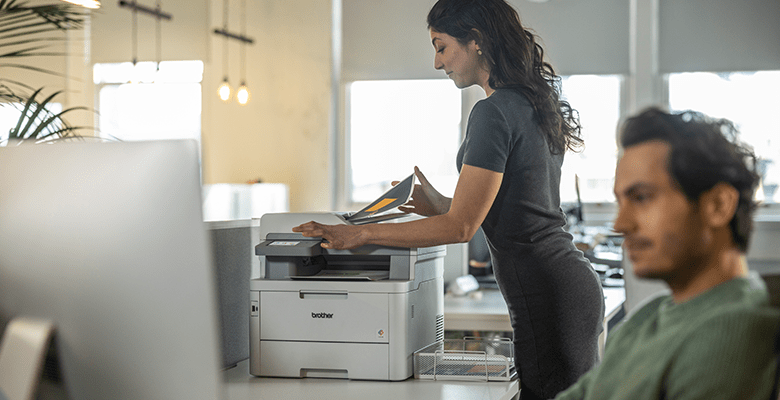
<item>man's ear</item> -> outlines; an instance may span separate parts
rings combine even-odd
[[[721,182],[702,194],[699,200],[700,211],[706,223],[713,227],[718,227],[727,226],[734,217],[737,207],[739,199],[739,193],[732,185]]]

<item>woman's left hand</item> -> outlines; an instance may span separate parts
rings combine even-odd
[[[352,249],[366,244],[366,241],[362,234],[362,230],[360,226],[344,225],[325,225],[312,221],[293,228],[292,231],[301,233],[306,237],[321,237],[328,241],[321,244],[322,247],[328,249]]]

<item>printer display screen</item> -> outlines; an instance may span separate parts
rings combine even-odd
[[[301,242],[295,241],[275,241],[268,244],[270,246],[295,246],[299,244]]]

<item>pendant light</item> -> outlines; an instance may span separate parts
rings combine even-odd
[[[224,76],[222,84],[218,87],[218,94],[220,99],[225,102],[229,102],[232,96],[232,89],[230,86],[228,79],[228,39],[226,35],[223,45],[223,70]],[[228,0],[223,0],[223,30],[227,32],[229,9],[228,4]]]
[[[245,18],[246,13],[245,6],[245,0],[242,0],[242,8],[241,12],[242,20],[242,32],[238,34],[234,33],[228,31],[228,0],[224,0],[223,25],[222,29],[215,29],[214,33],[222,36],[226,39],[223,48],[223,68],[224,76],[223,81],[218,90],[218,95],[223,101],[228,102],[232,97],[233,93],[229,83],[227,74],[228,68],[228,39],[233,39],[241,41],[241,85],[236,95],[237,100],[241,105],[245,105],[250,99],[250,94],[246,85],[245,70],[245,44],[253,44],[254,40],[245,36]]]
[[[241,70],[241,84],[236,95],[237,100],[240,105],[246,105],[250,99],[250,93],[246,84],[246,42],[242,42],[240,46]],[[242,0],[241,5],[241,36],[245,37],[246,23],[245,21],[246,17],[246,0]]]
[[[248,102],[250,98],[250,93],[245,83],[245,82],[242,81],[241,85],[238,90],[236,96],[237,101],[241,105],[246,105]]]
[[[227,102],[231,99],[231,92],[232,90],[229,84],[227,76],[225,76],[223,81],[221,85],[219,86],[218,91],[218,95],[222,101]]]

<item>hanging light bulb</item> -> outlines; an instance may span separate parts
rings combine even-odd
[[[246,42],[242,41],[240,49],[241,67],[241,84],[237,94],[237,100],[240,105],[246,105],[250,98],[250,93],[246,84]],[[241,0],[241,36],[245,38],[246,24],[245,20],[246,10],[246,0]]]
[[[241,41],[241,71],[240,78],[241,84],[237,92],[235,93],[237,101],[240,105],[246,105],[251,98],[251,95],[246,84],[246,63],[245,44],[253,44],[253,39],[249,38],[245,35],[245,17],[246,13],[245,6],[246,1],[242,0],[242,6],[241,13],[242,17],[241,26],[241,35],[228,31],[228,0],[224,0],[223,21],[223,25],[222,29],[214,29],[214,33],[225,37],[225,41],[223,47],[223,69],[225,76],[222,85],[218,88],[219,97],[226,102],[231,98],[231,89],[228,83],[227,73],[228,69],[228,39],[235,39]]]
[[[228,42],[226,36],[223,45],[223,72],[225,75],[221,84],[218,89],[218,95],[223,102],[228,102],[230,99],[232,90],[228,82]],[[223,5],[223,30],[227,31],[229,10],[228,5],[228,0],[224,0]]]
[[[251,96],[247,86],[246,86],[245,82],[242,82],[240,87],[237,92],[236,97],[237,100],[240,105],[245,105],[249,101],[250,97]]]
[[[230,99],[232,90],[228,82],[228,81],[227,77],[225,77],[222,84],[219,86],[218,90],[218,94],[221,100],[227,103]]]

